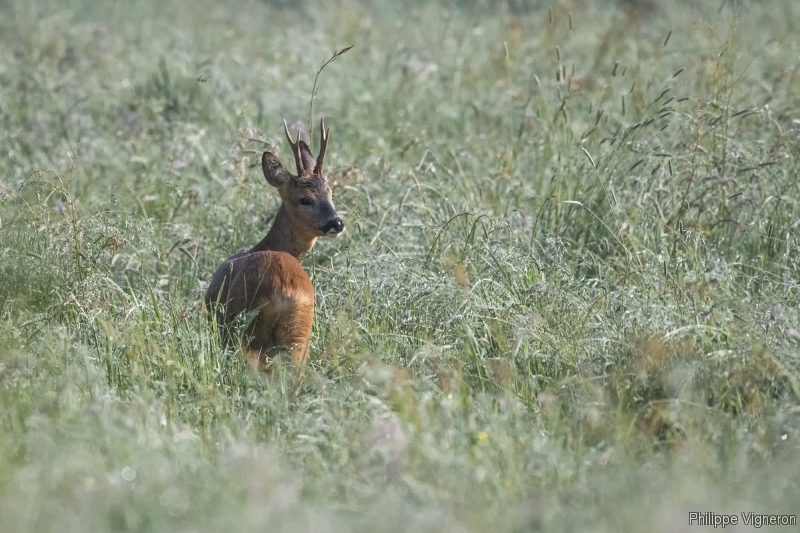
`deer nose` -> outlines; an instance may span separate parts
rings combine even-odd
[[[322,232],[328,235],[339,235],[344,231],[345,227],[344,223],[340,217],[336,217],[331,220],[322,228]]]

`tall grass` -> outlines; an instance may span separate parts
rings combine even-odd
[[[682,531],[690,511],[796,513],[800,500],[797,451],[800,434],[798,179],[800,101],[795,2],[706,5],[593,2],[339,2],[325,6],[279,2],[32,2],[0,1],[0,446],[0,526],[3,531],[285,530],[290,531]],[[348,231],[342,239],[320,242],[304,263],[316,287],[317,307],[309,364],[303,376],[285,366],[270,378],[254,374],[236,351],[222,349],[201,305],[201,294],[220,261],[263,237],[279,204],[256,165],[261,151],[283,149],[281,120],[306,121],[316,70],[333,52],[358,44],[320,76],[312,113],[331,125],[330,181]]]

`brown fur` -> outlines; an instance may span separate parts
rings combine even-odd
[[[327,144],[327,132],[322,123],[321,150],[316,162],[306,144],[299,140],[293,143],[287,132],[299,173],[292,176],[274,154],[265,151],[262,158],[262,168],[267,182],[277,188],[282,200],[282,204],[266,237],[250,250],[236,254],[225,261],[216,271],[207,290],[205,301],[207,308],[213,311],[221,330],[224,344],[231,341],[233,323],[238,316],[249,311],[257,311],[257,315],[244,329],[243,344],[248,360],[264,368],[268,367],[273,357],[284,350],[288,350],[297,365],[305,359],[312,328],[314,309],[314,290],[310,280],[300,263],[301,258],[312,248],[318,236],[338,236],[345,229],[333,206],[331,190],[321,169]]]
[[[244,331],[244,341],[248,359],[252,362],[264,365],[282,349],[287,349],[296,363],[301,362],[305,356],[314,313],[314,291],[311,281],[297,259],[288,253],[275,251],[258,251],[238,254],[224,262],[213,277],[206,296],[206,303],[215,309],[217,322],[223,329],[223,338],[226,343],[230,341],[230,326],[234,319],[244,311],[261,310]]]

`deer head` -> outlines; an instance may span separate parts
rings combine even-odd
[[[345,230],[343,220],[337,215],[332,199],[332,192],[323,170],[323,164],[330,132],[324,128],[324,117],[320,124],[320,149],[316,160],[305,142],[300,139],[300,132],[297,133],[297,139],[293,141],[284,120],[285,133],[294,155],[297,174],[293,176],[272,152],[265,152],[262,157],[262,168],[267,182],[278,190],[289,221],[294,231],[309,238],[314,238],[323,236],[338,237]]]

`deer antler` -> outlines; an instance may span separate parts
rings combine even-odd
[[[322,176],[323,172],[323,164],[328,142],[329,138],[329,130],[330,129],[326,130],[324,124],[324,117],[322,117],[320,124],[320,148],[315,167],[313,173]]]
[[[293,153],[295,161],[298,174],[299,175],[304,173],[304,169],[301,155],[299,142],[300,138],[300,130],[298,129],[297,135],[297,139],[293,141],[289,132],[287,124],[284,118],[284,123],[285,133]]]

